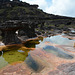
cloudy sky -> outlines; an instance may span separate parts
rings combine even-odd
[[[45,12],[53,14],[66,16],[75,17],[75,0],[21,0],[31,4],[38,4],[40,9],[44,9],[42,10],[45,11]]]

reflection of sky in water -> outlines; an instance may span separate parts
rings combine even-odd
[[[61,51],[59,49],[51,46],[46,46],[45,42],[51,42],[51,43],[59,44],[59,45],[69,45],[69,46],[73,46],[74,43],[75,42],[75,40],[71,40],[67,38],[62,37],[62,35],[64,35],[63,33],[62,35],[52,36],[51,37],[44,38],[43,41],[39,40],[40,43],[33,43],[33,45],[32,44],[30,44],[32,48],[32,47],[35,46],[36,49],[38,47],[44,48],[45,51],[55,54],[56,56],[63,57],[63,58],[67,58],[67,59],[70,58],[71,59],[73,57],[65,53],[65,52]],[[0,68],[1,68],[7,65],[7,64],[11,64],[12,62],[25,61],[26,57],[28,56],[28,53],[30,51],[16,50],[15,51],[13,50],[13,51],[8,51],[8,52],[5,52],[0,54]],[[27,61],[25,62],[28,63],[28,66],[31,67],[33,70],[38,71],[39,70],[39,64],[35,61],[30,56]],[[31,64],[29,64],[28,62],[30,62]],[[36,40],[35,42],[37,42]],[[36,66],[36,69],[35,69]],[[34,65],[36,65],[34,66]],[[28,44],[29,45],[29,44]],[[45,46],[46,46],[46,47]]]
[[[9,63],[6,61],[5,60],[1,55],[0,57],[0,68],[4,67]]]
[[[62,35],[56,35],[58,36],[53,36],[45,38],[44,38],[43,42],[47,42],[45,41],[49,42],[61,45],[68,45],[73,46],[75,40],[70,40],[67,38],[62,37]]]

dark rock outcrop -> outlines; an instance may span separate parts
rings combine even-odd
[[[14,44],[21,43],[21,41],[18,37],[18,36],[22,37],[20,36],[28,36],[26,37],[31,38],[36,37],[36,34],[35,29],[38,28],[39,33],[41,30],[41,34],[44,34],[46,30],[57,29],[61,30],[61,29],[65,30],[67,29],[68,31],[67,27],[64,28],[64,25],[61,24],[64,24],[68,26],[70,25],[74,25],[75,23],[75,19],[70,17],[58,16],[59,15],[48,14],[39,9],[38,10],[38,5],[31,5],[25,2],[23,2],[19,0],[12,0],[14,1],[6,0],[0,0],[0,29],[2,32],[3,41],[6,45],[9,44]],[[17,36],[16,31],[18,31],[18,35]],[[53,26],[50,25],[52,24]]]
[[[21,35],[25,36],[25,35],[30,38],[36,37],[35,30],[36,22],[30,22],[32,23],[28,22],[18,21],[20,20],[16,21],[8,21],[4,23],[1,25],[0,26],[0,30],[2,31],[2,35],[3,39],[2,37],[3,41],[3,42],[5,45],[10,44],[20,44],[21,42],[21,40],[17,37],[19,36],[23,36]],[[16,35],[16,31],[18,30],[18,35]],[[21,32],[22,29],[22,34]]]

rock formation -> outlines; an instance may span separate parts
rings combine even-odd
[[[75,21],[70,19],[72,19],[71,17],[57,16],[59,15],[48,14],[39,9],[38,10],[38,5],[31,5],[25,2],[23,2],[19,0],[12,0],[14,1],[6,0],[0,0],[0,29],[2,32],[3,41],[6,45],[9,44],[16,44],[21,43],[21,40],[17,37],[22,35],[22,31],[28,38],[36,37],[35,30],[36,27],[37,29],[39,24],[40,25],[40,29],[43,30],[51,28],[51,27],[48,26],[48,28],[43,25],[45,25],[54,24],[52,25],[58,26],[59,24],[66,23],[67,25],[74,24],[75,24]],[[63,20],[61,21],[56,21],[56,19],[60,19],[58,20],[64,19],[68,19],[72,21],[68,21],[68,20],[63,22]],[[15,33],[18,29],[18,35],[15,34],[17,33]]]
[[[19,32],[19,30],[23,30],[24,32],[29,38],[36,37],[35,30],[34,31],[36,24],[36,22],[30,22],[32,23],[20,21],[8,21],[4,23],[5,24],[0,25],[0,30],[2,31],[3,43],[7,44],[5,45],[10,44],[17,44],[21,43],[21,40],[17,37],[16,33],[17,29]]]

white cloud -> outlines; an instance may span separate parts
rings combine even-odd
[[[47,12],[47,13],[56,14],[56,15],[71,16],[71,17],[75,17],[75,11],[74,8],[75,8],[75,0],[52,0],[52,4],[50,5],[51,2],[51,0],[49,1],[49,0],[21,0],[30,3],[30,4],[38,4],[39,5],[39,8],[43,9],[45,12]],[[50,5],[50,6],[49,6]]]
[[[50,13],[58,15],[62,15],[67,16],[75,17],[75,9],[74,11],[75,7],[75,0],[52,0],[52,4],[49,8],[48,6],[45,11],[49,13]]]

